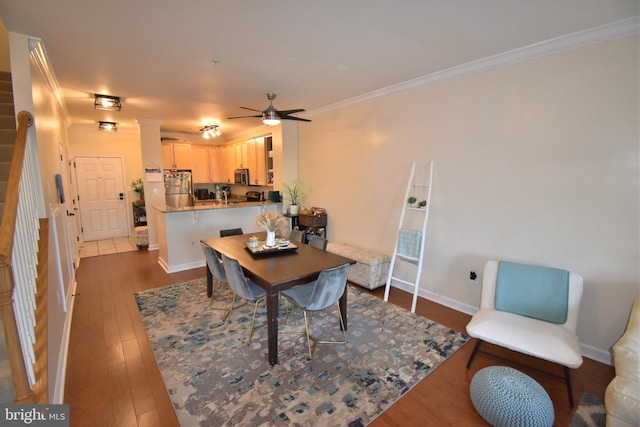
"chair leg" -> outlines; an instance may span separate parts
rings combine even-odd
[[[344,325],[339,304],[340,303],[336,303],[337,310],[343,336],[343,341],[332,341],[320,340],[312,336],[309,331],[309,323],[307,322],[307,318],[306,311],[302,310],[305,316],[305,328],[307,335],[307,342],[309,349],[309,354],[311,359],[313,359],[318,344],[346,344],[347,340],[346,333],[346,329]],[[313,341],[313,345],[311,348],[309,341]]]
[[[254,307],[253,314],[249,331],[249,335],[247,341],[247,345],[251,345],[250,344],[254,330],[254,325],[257,311],[258,305],[262,300],[257,300],[254,305]]]
[[[567,385],[567,389],[569,398],[570,407],[573,408],[574,406],[574,402],[572,388],[570,376],[570,370],[567,366],[563,366],[566,385]]]
[[[478,339],[474,347],[467,363],[466,367],[468,370],[470,366],[475,357],[479,350],[482,340]]]

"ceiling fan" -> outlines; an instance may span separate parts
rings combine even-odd
[[[272,93],[267,93],[266,96],[269,101],[269,106],[264,110],[258,110],[246,107],[239,107],[244,109],[258,112],[262,114],[256,115],[229,117],[228,119],[233,119],[255,117],[257,118],[262,117],[264,124],[272,126],[280,123],[280,120],[293,120],[309,122],[312,120],[291,116],[290,114],[306,111],[303,109],[281,110],[277,110],[273,107],[272,102],[276,97],[276,94]]]

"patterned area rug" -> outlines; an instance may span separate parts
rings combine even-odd
[[[570,427],[605,427],[606,423],[606,412],[603,399],[588,393],[584,393],[579,404],[579,406],[571,422]]]
[[[354,426],[367,425],[469,340],[466,336],[353,288],[349,287],[348,304],[348,343],[344,345],[319,345],[313,360],[309,360],[305,335],[284,333],[304,330],[304,323],[299,320],[296,326],[281,326],[279,337],[279,363],[271,368],[267,361],[267,332],[264,326],[255,331],[250,347],[246,345],[247,333],[230,331],[224,327],[221,311],[211,309],[206,294],[206,280],[201,279],[138,293],[135,297],[161,372],[180,423],[185,426],[333,425]],[[314,313],[311,329],[322,333],[322,338],[332,339],[341,337],[336,310]],[[230,328],[246,325],[250,320],[252,305],[245,305],[232,313]],[[221,292],[216,291],[212,303],[218,305],[222,303]],[[265,319],[265,308],[258,309],[257,323]]]

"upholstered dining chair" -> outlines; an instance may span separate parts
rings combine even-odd
[[[220,230],[220,237],[225,237],[235,235],[239,235],[244,234],[242,228],[233,228],[231,229],[226,229]]]
[[[316,235],[310,235],[309,238],[308,244],[313,247],[316,248],[323,250],[326,250],[327,245],[328,241],[324,238]]]
[[[202,243],[201,244],[202,249],[205,256],[207,266],[213,278],[213,292],[217,290],[224,293],[226,297],[226,302],[222,307],[213,305],[214,297],[213,293],[210,303],[210,309],[219,310],[225,311],[225,319],[230,314],[229,305],[229,300],[233,298],[233,294],[228,284],[225,271],[221,261],[217,256],[212,248]],[[246,304],[246,300],[240,303],[241,304],[234,305],[234,308],[238,308],[242,305]]]
[[[467,364],[469,368],[482,343],[486,342],[560,365],[564,368],[564,376],[569,396],[569,402],[573,407],[573,397],[570,378],[570,368],[574,369],[582,366],[583,360],[576,332],[579,308],[583,289],[583,278],[575,273],[558,269],[492,260],[485,263],[481,288],[480,308],[466,327],[467,333],[477,341]]]
[[[304,232],[298,229],[292,229],[289,235],[289,240],[298,243],[303,243],[304,236]]]
[[[288,289],[280,293],[296,306],[302,309],[305,323],[305,331],[310,360],[312,360],[318,343],[324,343],[345,344],[347,340],[341,312],[338,301],[346,290],[347,277],[350,265],[345,263],[344,265],[324,270],[319,275],[317,280],[313,282]],[[314,312],[324,310],[335,304],[336,306],[344,339],[341,341],[334,341],[320,340],[310,334],[309,327],[309,321],[307,312]]]
[[[254,326],[258,304],[265,300],[266,292],[258,285],[245,277],[244,273],[238,261],[223,254],[222,255],[222,261],[228,284],[235,295],[230,300],[227,306],[229,313],[226,319],[226,326],[228,330],[248,331],[247,345],[250,344],[254,330]],[[236,296],[254,304],[252,318],[248,329],[233,329],[229,328],[229,320],[234,309],[234,305]]]

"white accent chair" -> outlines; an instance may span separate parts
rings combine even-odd
[[[500,261],[490,260],[485,263],[483,272],[480,307],[479,311],[474,315],[466,328],[468,335],[478,339],[466,366],[469,368],[483,341],[521,353],[562,365],[571,407],[574,403],[569,368],[579,368],[583,361],[576,330],[579,310],[583,288],[583,278],[577,274],[561,270],[517,264],[513,265],[534,269],[533,277],[537,279],[513,277],[513,283],[519,281],[526,284],[534,298],[526,298],[518,304],[525,307],[526,314],[522,314],[496,309],[496,285],[499,280]],[[566,322],[536,319],[538,311],[542,318],[549,317],[544,312],[549,310],[548,303],[549,299],[542,295],[543,284],[538,282],[543,275],[537,276],[537,272],[545,270],[568,273],[568,294],[562,299],[566,304]],[[549,296],[554,293],[553,286],[547,288]],[[500,286],[506,286],[503,276]],[[499,298],[504,298],[502,291]]]
[[[614,364],[616,375],[607,388],[605,393],[606,421],[607,427],[617,427],[640,426],[640,298],[633,305],[626,330],[622,337],[617,341],[613,348]]]

